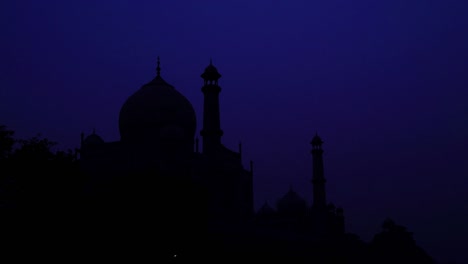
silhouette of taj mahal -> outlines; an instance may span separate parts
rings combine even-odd
[[[225,147],[221,141],[223,131],[220,126],[220,115],[219,96],[221,89],[218,83],[221,75],[211,61],[201,75],[204,82],[201,89],[204,95],[203,127],[200,133],[202,137],[202,152],[195,137],[196,127],[196,115],[191,103],[171,85],[162,78],[159,57],[155,78],[143,86],[127,99],[120,110],[119,125],[121,140],[116,142],[106,142],[94,132],[86,137],[82,134],[80,162],[83,170],[89,176],[91,183],[89,193],[95,203],[102,203],[102,208],[116,207],[116,210],[126,211],[124,203],[129,203],[135,218],[139,215],[137,207],[161,215],[154,220],[167,231],[173,229],[167,236],[167,241],[180,240],[191,241],[188,236],[194,232],[201,234],[210,234],[221,245],[232,248],[239,248],[253,242],[253,237],[261,238],[263,233],[294,241],[318,238],[325,236],[344,234],[344,220],[342,208],[335,209],[332,204],[327,205],[322,155],[322,141],[318,135],[312,138],[313,175],[312,180],[314,201],[312,207],[308,207],[305,200],[291,189],[279,200],[275,210],[266,203],[258,212],[254,212],[253,202],[252,161],[250,170],[246,170],[242,164],[240,151],[236,152]],[[176,251],[185,247],[174,242],[168,249]],[[244,241],[245,236],[249,236],[249,241]]]
[[[100,243],[113,245],[113,252],[131,250],[135,256],[151,255],[167,262],[179,262],[199,260],[223,263],[248,260],[299,263],[315,261],[322,263],[347,262],[364,247],[354,236],[345,233],[343,210],[327,203],[323,160],[322,139],[316,134],[311,141],[313,170],[312,175],[313,204],[309,207],[304,199],[291,188],[277,202],[275,209],[266,203],[255,213],[253,203],[253,163],[248,170],[242,166],[241,152],[232,151],[222,144],[223,131],[220,125],[219,82],[221,75],[211,61],[202,74],[203,84],[201,90],[204,95],[202,138],[201,150],[196,135],[196,115],[192,104],[179,92],[162,78],[158,56],[156,77],[132,94],[122,106],[119,118],[120,141],[106,142],[94,132],[88,136],[81,134],[80,165],[88,180],[85,208],[92,211],[93,220],[89,222],[89,227],[102,235],[93,234],[94,247],[99,247]]]

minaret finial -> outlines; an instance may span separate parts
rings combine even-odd
[[[160,76],[160,70],[161,72],[160,63],[160,58],[158,55],[157,60],[157,66],[156,70],[157,72],[157,76]]]

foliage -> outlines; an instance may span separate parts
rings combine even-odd
[[[23,209],[27,208],[50,207],[60,202],[68,201],[72,195],[78,193],[80,186],[78,161],[75,154],[72,150],[62,151],[54,151],[53,148],[57,143],[41,136],[40,134],[29,139],[13,139],[14,131],[7,129],[6,126],[0,126],[1,159],[0,174],[0,208],[19,208]]]
[[[382,231],[374,236],[374,237],[370,244],[371,250],[378,263],[434,263],[433,259],[423,250],[417,246],[412,233],[407,231],[406,227],[397,224],[392,220],[388,218],[382,223]]]
[[[14,131],[10,130],[9,131],[5,125],[0,125],[0,159],[4,159],[8,157],[10,154],[13,148],[15,141],[13,137],[14,133]]]

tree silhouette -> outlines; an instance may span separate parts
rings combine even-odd
[[[29,139],[25,140],[20,140],[16,141],[21,145],[18,149],[13,152],[12,158],[21,160],[23,162],[27,162],[40,164],[51,160],[54,158],[54,154],[51,148],[57,144],[57,143],[50,140],[46,138],[41,138],[40,133],[38,135]]]
[[[4,160],[4,159],[8,158],[13,148],[15,141],[13,137],[14,133],[14,131],[10,130],[9,131],[5,125],[0,125],[0,160]]]
[[[376,263],[434,263],[433,259],[428,255],[421,248],[417,246],[412,233],[407,231],[406,227],[397,224],[389,218],[382,223],[382,231],[374,236],[373,240],[371,241],[370,248],[373,255],[376,259]]]
[[[14,208],[24,211],[50,208],[55,207],[59,204],[72,204],[70,199],[74,199],[82,185],[79,177],[80,173],[78,163],[76,156],[71,150],[66,151],[54,151],[53,148],[57,143],[41,136],[40,134],[29,139],[13,139],[14,131],[8,129],[3,124],[0,128],[0,144],[1,142],[0,157],[1,164],[0,171],[0,208]]]
[[[58,144],[40,135],[27,139],[14,139],[14,132],[3,125],[0,125],[0,225],[2,229],[1,245],[9,245],[1,248],[0,254],[15,254],[21,252],[28,252],[32,254],[46,254],[52,249],[60,251],[60,241],[65,242],[65,237],[70,237],[73,223],[70,219],[75,219],[78,211],[76,209],[79,202],[83,184],[76,156],[71,150],[65,151],[56,151],[52,148]]]

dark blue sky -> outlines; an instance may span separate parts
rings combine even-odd
[[[221,74],[221,117],[225,145],[236,150],[238,142],[242,140],[246,167],[251,158],[255,163],[255,207],[267,201],[272,204],[286,192],[291,185],[311,203],[311,162],[309,142],[317,130],[324,142],[328,198],[337,205],[344,206],[348,231],[356,233],[367,241],[378,231],[383,220],[389,216],[412,231],[417,242],[438,260],[468,260],[464,247],[468,244],[468,27],[468,1],[402,1],[296,1],[184,1],[4,1],[0,3],[1,40],[0,45],[0,122],[15,130],[18,137],[27,138],[39,133],[60,143],[59,148],[78,148],[81,131],[90,134],[93,128],[107,141],[119,140],[118,113],[126,98],[155,76],[156,56],[161,56],[162,76],[189,99],[195,107],[200,131],[202,118],[201,74],[211,58]]]

